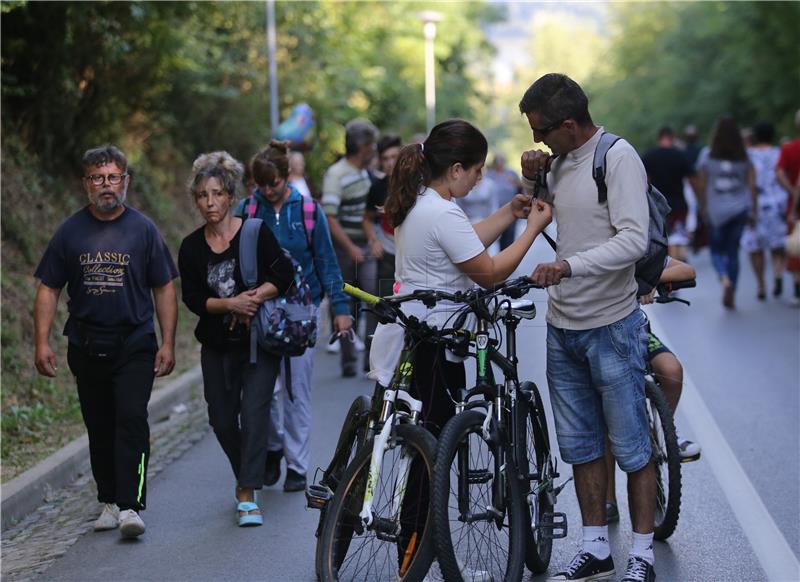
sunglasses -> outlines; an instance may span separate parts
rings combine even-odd
[[[532,131],[540,136],[545,137],[550,133],[558,128],[567,120],[563,119],[554,123],[543,128],[532,128]]]

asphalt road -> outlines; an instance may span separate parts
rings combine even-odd
[[[683,493],[681,515],[676,533],[665,543],[655,544],[658,580],[748,581],[772,579],[798,579],[792,575],[777,577],[769,562],[780,561],[792,573],[800,553],[800,441],[797,422],[800,417],[800,310],[778,301],[757,302],[749,266],[744,264],[737,311],[725,312],[719,303],[719,291],[706,253],[695,257],[699,288],[682,293],[693,306],[667,305],[648,308],[655,327],[683,361],[688,375],[686,405],[693,409],[678,413],[679,429],[688,437],[707,436],[702,460],[683,466]],[[265,515],[264,527],[241,529],[235,525],[234,481],[222,451],[211,433],[150,483],[146,534],[139,540],[123,542],[116,532],[86,535],[40,579],[47,580],[236,580],[313,581],[316,511],[306,509],[302,493],[285,494],[279,485],[264,490],[259,499]],[[344,414],[355,395],[371,392],[371,383],[364,378],[345,380],[339,376],[338,357],[321,352],[317,354],[313,398],[312,467],[323,466],[329,458]],[[547,401],[544,348],[546,297],[543,291],[534,294],[540,316],[520,329],[521,376],[538,383]],[[569,516],[570,537],[555,542],[551,572],[567,563],[580,542],[580,520],[574,490],[570,484],[559,497],[558,508]],[[614,557],[619,569],[624,566],[631,535],[622,474],[616,481],[622,521],[610,528]],[[550,253],[538,241],[519,271],[525,272]],[[780,552],[782,542],[788,549],[790,558]],[[570,475],[569,466],[561,465],[563,476]]]

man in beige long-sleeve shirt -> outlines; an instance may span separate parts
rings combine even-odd
[[[546,196],[552,201],[558,228],[556,262],[538,265],[532,276],[535,282],[549,287],[547,354],[547,375],[562,460],[572,464],[583,525],[583,548],[564,570],[550,580],[593,580],[611,577],[615,572],[609,544],[605,509],[606,467],[604,462],[605,434],[609,435],[612,451],[620,467],[627,472],[634,534],[624,582],[649,582],[655,579],[652,547],[656,490],[644,406],[645,317],[638,307],[634,265],[646,250],[648,225],[647,177],[639,156],[631,145],[621,139],[609,150],[606,159],[607,200],[600,203],[592,172],[593,155],[604,129],[594,125],[588,110],[588,99],[577,83],[562,74],[547,74],[535,82],[524,94],[519,109],[527,116],[535,142],[546,144],[556,156],[548,175]],[[545,152],[529,151],[522,156],[523,184],[528,187],[550,160]]]

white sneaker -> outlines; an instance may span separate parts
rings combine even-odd
[[[325,348],[327,353],[333,354],[337,354],[339,353],[341,348],[339,339],[337,337],[333,343],[329,343]]]
[[[120,510],[116,504],[110,504],[106,503],[100,515],[94,523],[94,531],[104,531],[114,529],[119,527],[119,516]]]
[[[687,462],[699,459],[701,452],[701,447],[696,442],[681,438],[678,440],[679,454],[682,462]]]
[[[119,518],[119,525],[121,534],[123,538],[133,538],[145,533],[145,525],[143,521],[136,511],[128,509],[120,511]]]
[[[465,565],[461,559],[457,558],[457,562],[459,566],[459,571],[464,582],[493,582],[493,578],[489,572],[481,570],[474,570]],[[434,560],[428,572],[422,582],[443,582],[444,578],[439,565],[438,560]]]
[[[356,351],[361,352],[365,351],[365,344],[358,335],[355,335],[353,341]]]

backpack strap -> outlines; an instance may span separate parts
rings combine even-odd
[[[240,271],[244,284],[249,290],[257,287],[258,273],[257,250],[259,233],[263,220],[256,218],[245,218],[241,228],[239,244],[239,265]],[[256,363],[257,351],[257,326],[250,324],[250,364]]]
[[[592,176],[597,186],[598,192],[598,202],[602,204],[607,201],[607,194],[606,173],[607,169],[606,162],[606,157],[608,152],[615,143],[621,138],[614,134],[605,131],[601,136],[594,153],[592,168]]]
[[[243,218],[255,218],[257,214],[258,205],[258,201],[254,194],[251,193],[246,199]]]
[[[309,250],[311,251],[313,258],[314,254],[313,237],[317,214],[317,202],[311,197],[301,193],[302,201],[302,220]]]

